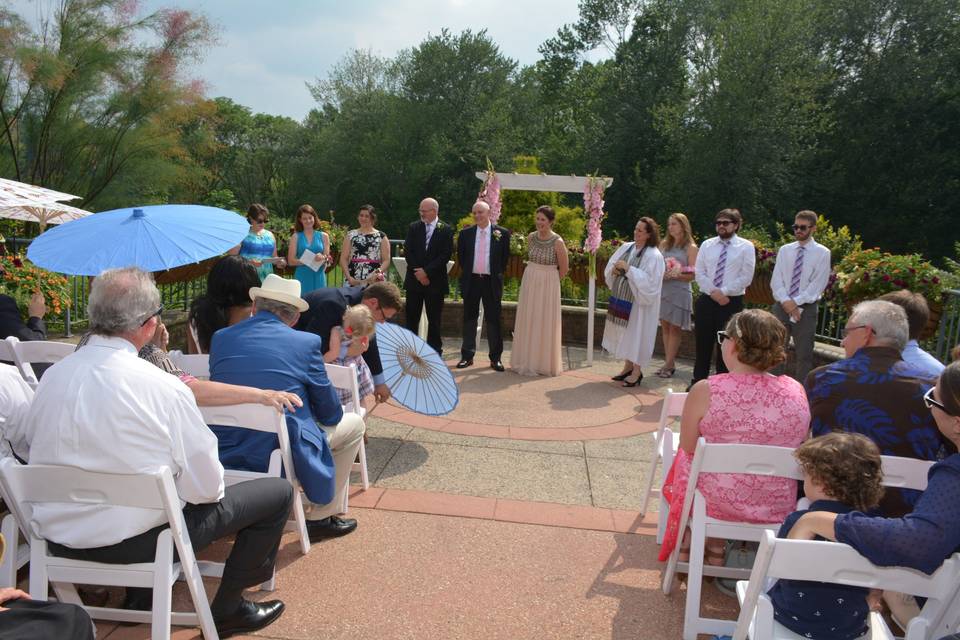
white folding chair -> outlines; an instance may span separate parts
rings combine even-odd
[[[706,501],[696,488],[699,473],[734,473],[798,479],[803,479],[792,448],[746,444],[709,444],[701,437],[698,442],[691,468],[679,529],[681,540],[689,520],[691,528],[690,562],[679,563],[680,540],[672,552],[663,576],[663,592],[669,595],[675,573],[686,568],[688,573],[683,635],[684,640],[695,640],[698,634],[730,635],[735,627],[734,621],[700,617],[700,598],[703,576],[747,579],[750,570],[715,566],[704,566],[704,550],[707,537],[749,541],[758,541],[765,530],[777,530],[782,523],[753,523],[724,521],[706,516]]]
[[[284,414],[271,407],[258,404],[240,404],[223,406],[204,406],[199,408],[206,424],[254,430],[277,435],[279,446],[271,453],[267,473],[230,469],[224,469],[224,479],[227,486],[262,477],[286,477],[293,487],[295,496],[293,503],[294,527],[299,536],[302,554],[309,553],[310,543],[301,496],[301,488],[296,476],[290,450],[289,435]],[[273,579],[261,586],[265,590],[273,590]]]
[[[74,344],[51,341],[20,341],[15,339],[10,342],[13,348],[16,365],[24,379],[34,390],[38,385],[39,381],[31,365],[35,363],[55,363],[74,352],[77,348]]]
[[[19,342],[19,339],[14,336],[8,336],[8,337],[0,341],[0,361],[7,362],[15,366],[17,365],[17,357],[15,351],[15,344]]]
[[[689,520],[691,525],[690,563],[678,563],[679,543],[672,552],[663,579],[663,592],[669,594],[676,571],[687,569],[688,577],[684,624],[684,639],[694,639],[698,633],[722,635],[731,635],[734,625],[732,621],[700,617],[700,596],[703,575],[725,578],[747,578],[750,571],[736,568],[704,566],[703,560],[706,537],[740,540],[758,541],[764,530],[777,531],[782,523],[757,524],[729,522],[707,517],[705,499],[696,489],[697,477],[700,473],[740,473],[791,478],[802,480],[802,473],[793,455],[794,449],[760,445],[708,444],[701,436],[694,456],[679,531],[684,531]],[[890,456],[881,456],[884,473],[884,486],[922,490],[926,488],[926,474],[933,462]]]
[[[331,364],[325,364],[327,375],[333,386],[339,389],[349,390],[352,399],[343,408],[344,412],[352,412],[357,414],[364,420],[366,415],[366,410],[360,402],[358,377],[356,365],[352,364],[346,366]],[[359,462],[352,463],[351,471],[359,471],[363,490],[367,490],[369,486],[369,480],[365,447],[365,443],[361,440],[358,454]],[[348,509],[349,488],[343,492],[343,512],[346,513]],[[349,486],[349,476],[346,482]]]
[[[668,425],[675,419],[680,418],[688,393],[675,393],[669,387],[665,394],[657,431],[651,434],[655,442],[654,456],[645,481],[645,492],[640,514],[646,514],[651,496],[659,496],[658,523],[656,541],[658,545],[662,543],[666,527],[669,507],[662,493],[662,488],[667,475],[672,465],[678,443],[678,437]],[[654,479],[658,462],[661,466],[661,489],[653,489]]]
[[[832,542],[777,539],[771,530],[762,533],[760,545],[749,581],[738,581],[737,596],[741,603],[741,609],[733,636],[734,640],[803,640],[804,636],[796,634],[775,621],[772,603],[766,592],[771,579],[805,580],[912,593],[928,598],[919,616],[909,623],[905,640],[937,639],[952,631],[948,627],[937,627],[936,619],[949,605],[958,588],[957,578],[960,567],[960,554],[954,554],[932,575],[901,567],[877,567],[848,545]],[[880,614],[870,614],[870,630],[862,639],[894,638]]]
[[[210,376],[209,363],[209,354],[185,354],[177,350],[173,350],[168,353],[172,363],[186,373],[198,379],[205,380],[209,380]]]
[[[108,620],[151,624],[151,637],[157,640],[170,640],[170,624],[194,626],[199,625],[206,640],[217,640],[218,636],[182,513],[179,498],[169,468],[164,467],[152,474],[116,474],[94,473],[71,467],[40,465],[20,465],[9,459],[0,461],[0,480],[7,495],[13,498],[14,511],[19,521],[32,523],[26,529],[30,539],[30,594],[34,600],[47,601],[51,582],[61,600],[84,607],[91,617]],[[47,541],[39,536],[32,519],[34,504],[56,503],[121,506],[155,510],[164,514],[170,526],[159,534],[155,557],[152,562],[129,564],[108,564],[62,558],[48,554]],[[84,606],[73,585],[77,583],[153,588],[152,611],[142,611]],[[172,612],[172,587],[182,572],[185,577],[196,612]],[[180,560],[174,563],[174,548]]]
[[[6,542],[6,551],[0,561],[0,588],[17,587],[17,571],[29,561],[30,551],[27,533],[23,533],[23,542],[21,542],[21,529],[12,505],[14,501],[12,497],[8,495],[0,483],[0,495],[10,511],[4,516],[0,525],[0,530]]]

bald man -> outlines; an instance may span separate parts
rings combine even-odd
[[[456,367],[461,369],[472,366],[476,347],[476,329],[481,301],[483,306],[488,338],[490,365],[497,372],[505,371],[501,360],[503,348],[501,329],[501,306],[504,272],[509,257],[510,233],[507,229],[493,224],[490,218],[490,206],[484,202],[476,202],[472,208],[475,224],[462,230],[459,235],[457,244],[458,260],[461,270],[461,288],[464,304],[461,358]]]
[[[453,233],[452,228],[439,220],[439,204],[434,198],[425,198],[420,202],[419,209],[420,220],[410,225],[405,242],[405,255],[407,266],[404,286],[406,291],[406,327],[416,334],[422,311],[425,306],[428,322],[427,343],[442,355],[441,321],[444,299],[449,290],[447,263],[452,255]]]

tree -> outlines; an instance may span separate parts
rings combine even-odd
[[[83,205],[96,201],[117,178],[148,161],[165,162],[178,153],[178,125],[184,113],[199,98],[199,86],[179,79],[182,63],[195,57],[212,39],[206,19],[186,11],[162,10],[141,18],[132,13],[135,4],[121,0],[60,0],[51,16],[44,18],[35,33],[12,12],[0,9],[0,27],[5,45],[0,46],[0,131],[3,145],[0,152],[0,167],[19,180],[51,186],[83,196]]]

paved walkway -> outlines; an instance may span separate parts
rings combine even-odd
[[[353,535],[315,545],[307,556],[301,556],[293,534],[285,535],[275,593],[255,597],[284,599],[288,608],[282,619],[255,637],[283,639],[344,638],[679,638],[682,622],[683,588],[666,597],[659,589],[660,567],[653,535],[655,514],[639,515],[641,480],[652,459],[651,432],[659,415],[659,396],[668,385],[680,391],[689,383],[690,365],[681,363],[672,381],[651,375],[663,362],[651,362],[641,387],[624,389],[609,379],[621,366],[598,351],[590,368],[583,348],[565,348],[566,373],[556,378],[528,378],[491,371],[485,358],[477,357],[475,367],[454,373],[461,385],[461,405],[447,417],[427,419],[391,405],[378,407],[369,419],[367,452],[372,488],[364,493],[354,486],[350,512],[361,524]],[[708,586],[704,591],[704,610],[721,617],[735,617],[735,603]],[[149,628],[100,624],[100,639],[148,638]],[[456,362],[458,340],[447,338],[448,361]],[[196,629],[177,629],[174,638],[197,638]],[[223,557],[228,547],[222,543],[202,556]],[[177,601],[186,606],[185,588],[177,587]]]

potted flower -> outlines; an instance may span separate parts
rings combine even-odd
[[[944,292],[956,284],[954,276],[937,268],[917,254],[889,254],[874,248],[851,252],[843,257],[838,265],[833,295],[840,298],[847,307],[851,308],[859,302],[876,298],[885,293],[905,289],[924,295],[931,310],[931,318],[924,335],[930,335],[938,326]]]

